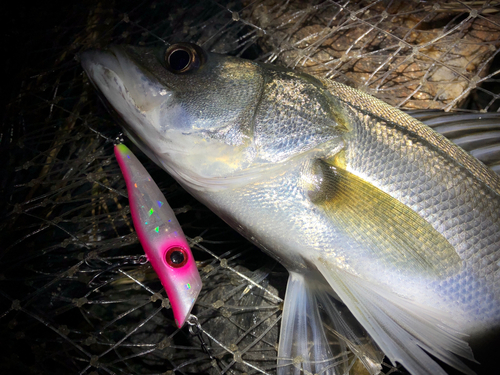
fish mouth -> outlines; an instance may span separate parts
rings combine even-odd
[[[170,90],[143,71],[127,51],[127,47],[115,46],[111,46],[107,49],[102,50],[94,49],[84,51],[80,56],[82,65],[85,71],[92,82],[102,93],[114,105],[116,110],[124,110],[126,105],[131,106],[140,112],[145,113],[149,112],[159,105],[168,100],[172,93]]]
[[[156,126],[159,115],[159,109],[170,100],[173,92],[145,73],[126,50],[126,47],[118,46],[111,46],[106,49],[91,49],[80,53],[81,64],[89,79],[100,94],[101,99],[108,108],[118,115],[125,134],[152,160],[159,166],[164,166],[157,157],[158,153],[169,153],[159,145],[171,144],[159,131]]]

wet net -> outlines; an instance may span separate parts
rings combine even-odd
[[[120,127],[103,105],[79,65],[78,52],[91,47],[103,47],[111,43],[142,45],[161,45],[174,42],[195,42],[209,50],[282,65],[348,84],[405,109],[459,109],[487,112],[499,111],[499,84],[500,6],[498,2],[300,1],[256,1],[87,1],[77,5],[66,2],[36,5],[19,3],[6,24],[4,51],[5,106],[0,139],[3,165],[1,177],[0,278],[0,355],[3,373],[40,374],[274,374],[282,304],[287,278],[287,270],[242,238],[180,188],[174,180],[134,149],[166,196],[190,240],[204,286],[193,313],[197,316],[197,324],[177,330],[166,294],[149,264],[141,264],[142,250],[132,226],[123,178],[113,155],[113,141],[120,136]],[[405,370],[383,365],[385,373],[397,373]],[[351,374],[365,374],[354,360]]]

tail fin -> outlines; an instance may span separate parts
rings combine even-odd
[[[378,374],[381,369],[383,355],[368,341],[360,325],[355,320],[349,321],[345,317],[347,310],[341,311],[340,303],[335,301],[331,295],[331,289],[325,282],[314,279],[309,280],[303,275],[290,272],[285,298],[278,354],[278,375],[313,374],[327,374],[346,375],[359,359],[372,375]],[[327,315],[326,320],[332,325],[325,330],[322,315]]]

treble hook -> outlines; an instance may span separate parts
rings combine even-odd
[[[197,336],[200,342],[202,349],[209,357],[213,361],[217,364],[217,368],[222,375],[222,369],[220,366],[219,362],[212,354],[210,349],[203,338],[202,334],[203,330],[196,315],[191,314],[186,321],[189,326],[189,331],[192,336]]]

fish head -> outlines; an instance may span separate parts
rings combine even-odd
[[[88,50],[81,55],[81,62],[89,78],[126,123],[126,133],[148,156],[190,190],[219,190],[254,178],[305,151],[310,151],[327,139],[339,137],[333,129],[338,125],[332,117],[327,125],[314,123],[314,115],[300,110],[295,99],[299,95],[298,105],[313,101],[326,114],[332,113],[320,81],[312,77],[298,81],[292,71],[243,59],[206,52],[194,44],[179,43],[163,48],[113,46],[105,50]],[[297,81],[305,86],[297,87]]]

